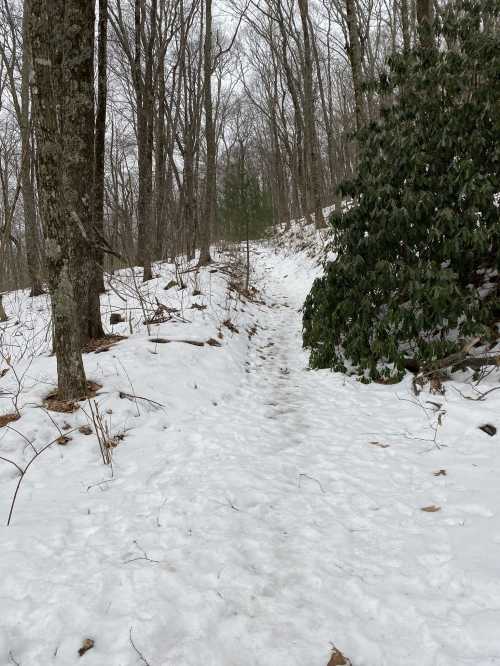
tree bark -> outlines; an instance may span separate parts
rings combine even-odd
[[[405,53],[409,52],[411,48],[411,39],[410,24],[411,16],[410,18],[409,0],[400,0],[401,20],[401,25],[403,40],[403,49]]]
[[[137,211],[138,237],[137,263],[143,267],[143,282],[152,279],[151,260],[152,215],[153,211],[152,198],[153,140],[153,82],[152,78],[153,56],[153,49],[156,32],[156,19],[157,5],[156,0],[152,0],[150,13],[151,19],[150,34],[145,54],[145,71],[143,79],[141,63],[141,38],[145,15],[145,5],[144,0],[135,0],[135,86],[136,90],[139,184],[138,207]]]
[[[311,41],[312,36],[309,27],[309,13],[308,0],[299,0],[299,4],[302,26],[304,54],[303,60],[304,94],[304,116],[305,146],[308,164],[309,179],[312,203],[314,208],[315,226],[319,228],[326,226],[322,208],[320,164],[320,160],[316,130],[315,109],[313,85],[313,55]]]
[[[164,64],[163,60],[159,63],[158,82],[158,105],[156,123],[156,149],[155,158],[156,162],[155,173],[155,254],[158,259],[163,259],[165,240],[165,220],[166,198],[166,165],[165,132],[165,77]]]
[[[358,23],[355,0],[346,0],[346,14],[349,39],[348,52],[349,60],[351,65],[355,102],[356,124],[358,130],[365,126],[367,118],[364,97],[362,88],[363,82],[362,57]]]
[[[107,103],[107,40],[108,18],[108,0],[99,0],[98,33],[97,97],[97,104],[95,122],[94,151],[94,229],[100,238],[104,238],[104,186],[105,164],[105,146]],[[93,287],[98,294],[105,292],[103,276],[104,254],[101,248],[95,247],[94,252],[95,265],[94,266]]]
[[[422,48],[428,48],[432,47],[434,42],[433,37],[433,32],[432,28],[433,22],[433,0],[416,0],[416,13],[418,28],[419,40]]]
[[[53,340],[57,361],[59,397],[64,400],[78,400],[86,395],[86,382],[81,353],[81,315],[79,311],[81,292],[74,287],[83,274],[74,272],[79,262],[87,263],[83,250],[82,220],[76,217],[83,212],[90,214],[87,170],[93,159],[86,160],[87,129],[83,119],[88,119],[88,107],[92,108],[91,127],[93,132],[93,90],[90,101],[87,82],[89,75],[85,68],[92,66],[93,51],[82,58],[82,44],[78,44],[83,34],[91,34],[93,44],[93,2],[81,3],[75,0],[32,0],[30,23],[35,81],[34,94],[41,208],[45,231],[47,271],[52,304],[53,328]]]
[[[75,293],[80,321],[80,342],[82,346],[92,339],[103,337],[104,333],[101,322],[99,290],[95,274],[96,268],[96,236],[93,222],[95,209],[93,196],[94,192],[93,171],[88,175],[89,166],[94,164],[95,125],[94,90],[94,48],[95,0],[65,0],[65,46],[63,74],[64,78],[66,111],[64,121],[63,140],[65,144],[65,179],[67,183],[66,202],[69,208],[69,219],[73,227],[75,254],[72,269],[75,280]]]
[[[211,234],[215,224],[216,208],[216,130],[213,115],[212,88],[211,90],[213,61],[212,46],[212,0],[205,0],[205,24],[204,57],[203,69],[205,125],[206,159],[205,197],[203,210],[204,214],[201,222],[199,266],[208,265],[211,261],[210,246]]]
[[[23,42],[21,84],[21,98],[20,121],[21,143],[21,185],[23,200],[25,231],[26,256],[31,285],[30,297],[34,297],[43,293],[41,255],[40,249],[41,239],[38,231],[34,188],[32,178],[32,167],[33,153],[31,143],[30,118],[30,81],[31,57],[29,39],[29,28],[30,0],[24,0],[22,31]]]
[[[3,305],[3,296],[4,295],[0,294],[0,322],[4,322],[7,321],[8,318]]]

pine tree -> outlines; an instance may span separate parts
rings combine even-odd
[[[348,367],[365,376],[400,375],[411,358],[415,364],[429,363],[456,351],[472,336],[493,337],[497,332],[491,326],[498,296],[500,222],[498,194],[500,190],[500,66],[499,5],[491,0],[463,0],[449,4],[435,27],[435,40],[423,40],[418,48],[390,59],[388,72],[380,79],[379,92],[383,100],[395,100],[382,111],[381,120],[358,133],[360,160],[357,178],[343,186],[343,194],[352,198],[353,204],[347,213],[332,220],[339,246],[338,260],[326,266],[325,275],[316,281],[307,299],[304,312],[304,344],[310,348],[313,367],[330,367],[346,372]]]
[[[248,238],[256,240],[264,237],[267,229],[272,223],[272,206],[271,195],[261,184],[259,179],[245,159],[240,156],[238,158],[229,162],[225,170],[219,215],[222,228],[227,239],[236,241]]]

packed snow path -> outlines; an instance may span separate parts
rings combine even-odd
[[[308,287],[308,270],[291,258],[277,258],[270,250],[258,249],[255,258],[265,305],[255,306],[257,331],[231,358],[231,367],[197,357],[222,359],[229,349],[188,349],[192,362],[173,378],[159,376],[170,366],[151,354],[140,357],[151,377],[137,380],[136,394],[158,385],[151,398],[176,407],[171,413],[151,412],[141,428],[127,436],[116,452],[114,480],[89,488],[83,471],[47,466],[26,483],[12,528],[3,532],[0,662],[8,665],[9,654],[23,666],[86,664],[100,666],[201,666],[326,666],[333,643],[352,659],[353,666],[479,666],[500,663],[500,522],[498,508],[500,463],[491,451],[499,445],[477,430],[472,405],[462,417],[463,403],[451,397],[435,443],[431,412],[413,404],[408,382],[397,386],[365,386],[340,374],[307,371],[307,357],[301,348],[301,306]],[[76,651],[86,637],[96,642],[80,661]],[[197,390],[214,398],[196,402]],[[442,508],[438,512],[421,511],[432,504]],[[428,398],[439,404],[447,402],[443,396]],[[490,418],[499,420],[492,406]]]

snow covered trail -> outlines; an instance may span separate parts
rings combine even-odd
[[[310,263],[255,247],[257,281],[267,304],[244,306],[238,331],[219,349],[164,345],[153,355],[145,340],[131,338],[117,346],[116,356],[87,361],[106,390],[114,380],[118,389],[117,359],[126,367],[135,391],[168,405],[168,409],[135,414],[133,402],[103,397],[103,410],[111,404],[114,418],[130,425],[125,440],[116,450],[113,481],[93,460],[83,437],[35,467],[22,492],[12,526],[1,533],[0,664],[31,666],[86,664],[98,666],[200,666],[326,666],[333,643],[357,666],[479,666],[500,663],[500,464],[497,441],[478,430],[483,418],[499,426],[497,393],[488,404],[466,403],[459,395],[426,396],[447,410],[434,443],[432,407],[415,404],[406,381],[396,386],[365,385],[339,374],[307,371],[307,356],[301,348],[301,305],[316,270]],[[80,661],[76,651],[86,637],[96,642]],[[257,326],[256,335],[246,335],[253,317]],[[441,506],[440,512],[422,512],[429,505]]]

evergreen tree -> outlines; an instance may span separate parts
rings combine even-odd
[[[500,226],[499,206],[500,178],[500,6],[493,0],[462,0],[450,3],[434,24],[435,37],[407,54],[392,56],[387,73],[380,79],[379,92],[386,104],[379,121],[358,133],[360,160],[357,178],[343,185],[343,194],[352,198],[353,204],[345,214],[332,220],[338,242],[338,260],[327,265],[323,276],[316,281],[306,301],[304,313],[304,344],[311,349],[310,365],[346,371],[348,367],[365,376],[400,375],[411,357],[417,364],[430,363],[458,350],[470,336],[490,337],[498,334],[492,325],[498,301],[498,285]]]
[[[272,223],[272,205],[270,193],[262,186],[258,176],[248,164],[243,155],[239,155],[237,159],[230,160],[225,170],[219,216],[224,235],[227,239],[237,241],[244,240],[248,237],[255,240],[264,237],[267,229]]]

